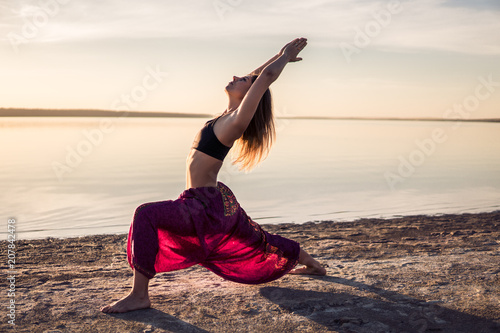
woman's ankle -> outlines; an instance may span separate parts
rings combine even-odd
[[[129,293],[135,297],[143,299],[149,298],[149,294],[147,288],[146,290],[142,290],[132,289],[133,290]]]

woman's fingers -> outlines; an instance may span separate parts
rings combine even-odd
[[[296,44],[302,44],[307,43],[307,39],[305,38],[298,38],[294,40],[293,43]]]
[[[297,56],[307,44],[307,39],[305,38],[297,38],[290,42],[290,43],[286,45],[289,47],[286,47],[285,52],[287,53],[290,62],[294,62],[302,60],[302,58],[298,57]]]
[[[299,52],[307,45],[307,39],[303,38],[299,38],[292,44]]]
[[[280,51],[280,55],[285,54],[288,58],[290,63],[291,62],[295,62],[300,61],[303,59],[297,56],[307,44],[307,39],[305,38],[296,38],[290,42],[285,45]]]
[[[286,45],[285,46],[292,45],[296,47],[302,46],[306,46],[304,45],[307,44],[307,39],[305,38],[296,38]]]

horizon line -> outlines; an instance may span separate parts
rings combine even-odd
[[[117,117],[126,118],[124,117],[138,118],[142,117],[147,118],[199,118],[212,117],[212,114],[194,113],[181,113],[158,111],[119,111],[96,109],[43,109],[21,108],[0,108],[0,117]],[[423,117],[409,117],[405,118],[401,117],[366,117],[362,116],[358,117],[332,116],[277,116],[276,119],[292,119],[315,120],[362,120],[385,121],[432,121],[455,122],[500,122],[500,118],[474,118],[464,119],[459,118],[455,119],[449,118]]]

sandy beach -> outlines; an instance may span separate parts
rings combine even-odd
[[[327,276],[320,277],[288,275],[281,279],[264,285],[242,285],[227,281],[198,266],[181,271],[158,274],[150,283],[152,308],[123,314],[104,314],[99,311],[100,307],[121,297],[129,291],[132,272],[126,260],[126,235],[102,235],[60,239],[16,240],[15,298],[7,297],[5,274],[0,299],[4,306],[0,332],[410,332],[500,332],[500,212],[489,213],[433,216],[415,216],[392,219],[367,219],[351,222],[324,221],[301,224],[262,225],[266,230],[293,239],[327,267]],[[8,306],[11,299],[15,300],[15,327],[8,323]],[[4,239],[1,243],[2,252],[7,259],[7,243]],[[6,260],[2,260],[2,271],[7,272]]]

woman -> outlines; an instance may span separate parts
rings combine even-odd
[[[198,264],[229,280],[241,283],[254,284],[263,283],[277,279],[287,273],[325,275],[327,271],[294,241],[265,232],[246,215],[227,186],[217,181],[217,176],[226,155],[233,145],[237,153],[235,162],[240,164],[241,169],[250,169],[266,157],[274,137],[274,128],[269,87],[278,77],[287,63],[303,60],[297,56],[307,43],[306,38],[297,38],[283,47],[279,53],[249,75],[242,77],[234,77],[225,89],[229,99],[228,107],[222,115],[206,123],[196,138],[187,160],[187,176],[186,189],[177,200],[144,204],[137,208],[129,234],[127,250],[129,263],[134,271],[132,291],[127,296],[101,309],[105,313],[124,312],[150,307],[148,292],[148,281],[157,273],[186,268]],[[293,269],[297,263],[306,265],[302,268]]]

